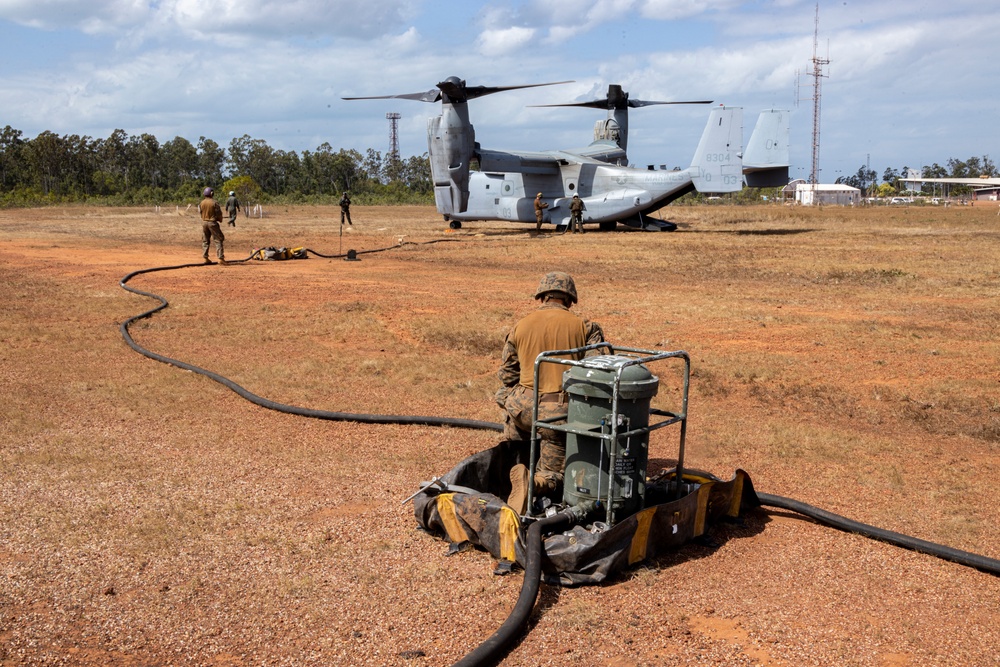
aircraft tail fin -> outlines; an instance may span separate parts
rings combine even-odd
[[[786,110],[769,110],[761,113],[749,140],[743,159],[743,168],[748,187],[780,187],[788,184],[789,154],[789,119],[790,113]]]
[[[743,187],[742,166],[742,109],[738,107],[723,107],[713,109],[700,141],[691,165],[693,186],[700,192],[707,193],[723,193],[740,191]]]

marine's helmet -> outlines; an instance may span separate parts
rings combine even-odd
[[[234,196],[235,194],[235,192],[233,191],[229,191],[229,196]]]
[[[574,279],[569,274],[562,272],[550,272],[543,276],[535,295],[535,299],[541,299],[546,293],[553,292],[557,292],[568,297],[571,304],[575,304],[578,300]]]
[[[539,198],[543,196],[543,193],[540,192],[536,194],[536,199]]]
[[[212,197],[214,194],[214,190],[210,187],[206,187],[203,191],[203,197]]]

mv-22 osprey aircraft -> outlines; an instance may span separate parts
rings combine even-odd
[[[594,141],[585,148],[536,152],[490,150],[479,147],[469,116],[468,101],[497,92],[557,84],[551,83],[500,87],[470,86],[457,77],[449,77],[427,92],[384,96],[342,98],[348,100],[397,98],[441,103],[441,115],[428,119],[429,154],[437,209],[454,230],[464,221],[489,220],[536,223],[534,201],[537,192],[548,205],[544,221],[565,229],[570,220],[569,201],[577,194],[584,202],[583,222],[598,223],[601,230],[612,230],[620,223],[641,229],[673,231],[677,225],[648,216],[689,192],[722,193],[739,191],[745,183],[754,187],[782,186],[788,183],[788,111],[766,111],[761,113],[744,154],[742,144],[742,108],[721,106],[713,109],[689,168],[682,170],[656,170],[627,167],[628,108],[673,103],[631,100],[619,85],[610,85],[607,99],[550,106],[582,106],[608,109],[608,119],[596,122]]]

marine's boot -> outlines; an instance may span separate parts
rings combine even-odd
[[[528,468],[522,464],[517,464],[510,469],[510,478],[512,489],[507,504],[516,511],[519,516],[523,516],[527,508],[528,482],[529,472]]]

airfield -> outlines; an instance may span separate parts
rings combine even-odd
[[[230,262],[264,246],[306,247],[326,255],[387,248],[352,262],[331,258],[200,266],[137,276],[128,285],[166,297],[169,308],[131,327],[137,342],[155,352],[213,370],[268,399],[319,410],[500,420],[495,372],[506,328],[534,307],[531,295],[546,270],[568,270],[581,293],[577,311],[600,322],[609,341],[625,346],[689,352],[693,366],[686,463],[727,479],[737,467],[748,472],[757,491],[787,496],[872,525],[1000,559],[996,485],[1000,470],[1000,221],[995,204],[966,207],[667,207],[677,232],[533,233],[534,225],[470,223],[451,231],[431,207],[352,207],[354,226],[341,232],[338,207],[271,207],[265,217],[223,227]],[[55,208],[0,211],[0,302],[3,306],[0,399],[0,665],[443,665],[457,661],[502,625],[517,599],[522,576],[495,577],[490,555],[474,551],[447,557],[447,544],[418,531],[406,496],[465,457],[497,442],[497,433],[462,429],[320,421],[264,410],[207,378],[142,357],[123,343],[118,324],[157,303],[119,288],[118,281],[136,269],[200,262],[201,229],[194,209]],[[1000,665],[1000,577],[835,530],[782,511],[758,511],[713,533],[715,547],[696,544],[631,570],[606,586],[542,589],[528,633],[501,664],[630,667],[716,664],[781,667],[814,666]],[[667,438],[652,442],[651,458],[667,463],[675,451]]]

